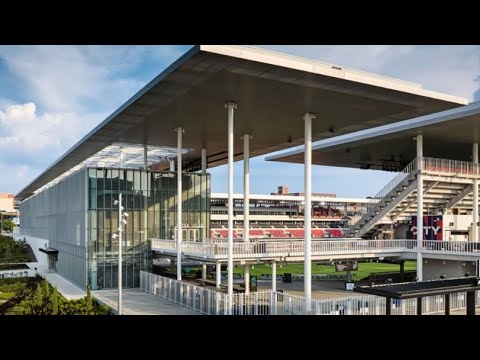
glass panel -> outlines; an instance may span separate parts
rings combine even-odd
[[[127,219],[127,225],[123,227],[124,231],[123,243],[124,273],[124,287],[139,286],[139,269],[149,269],[151,255],[145,245],[147,240],[152,237],[163,238],[171,238],[176,224],[176,174],[169,172],[148,172],[137,170],[97,169],[89,169],[90,200],[90,207],[96,206],[98,210],[93,209],[89,211],[89,219],[88,224],[90,237],[88,245],[89,267],[89,281],[99,289],[110,288],[117,288],[118,254],[118,240],[112,242],[111,236],[118,231],[118,212],[112,201],[118,198],[119,191],[123,192],[125,210],[130,215]],[[182,199],[183,204],[182,222],[194,225],[204,225],[208,235],[210,179],[209,175],[184,173],[182,177],[183,184]],[[203,235],[203,231],[197,231],[195,238]]]
[[[111,184],[112,194],[117,194],[119,190],[119,170],[115,169],[112,169],[111,174],[111,179],[112,177]]]
[[[133,172],[134,177],[134,181],[133,188],[135,190],[141,190],[140,179],[140,175],[139,171],[135,171]]]
[[[127,176],[126,179],[126,190],[133,190],[133,183],[134,179],[133,172],[132,170],[129,170],[125,171]]]

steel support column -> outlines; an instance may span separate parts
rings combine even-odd
[[[472,221],[473,235],[473,242],[479,242],[478,233],[478,211],[479,207],[478,200],[478,179],[475,178],[473,181],[473,209],[472,213],[473,217]],[[473,143],[472,159],[475,166],[475,170],[477,169],[478,163],[478,143]],[[476,171],[475,175],[479,175]]]
[[[306,301],[306,309],[310,309],[311,293],[311,218],[312,210],[311,191],[312,193],[311,184],[312,150],[312,119],[314,119],[315,115],[308,113],[304,115],[305,144],[304,157],[304,195],[305,199],[304,212],[304,285],[304,293]]]
[[[206,149],[204,148],[202,149],[201,150],[201,172],[202,174],[206,174],[207,164],[207,156]]]
[[[250,183],[249,170],[249,143],[251,136],[247,133],[242,136],[243,142],[243,149],[244,175],[243,180],[244,189],[243,207],[244,211],[243,222],[244,220],[243,236],[244,242],[249,242],[249,187]],[[244,265],[245,294],[249,294],[250,290],[250,286],[249,265]]]
[[[177,250],[177,280],[182,280],[181,248],[183,235],[182,230],[182,136],[184,131],[182,127],[179,127],[176,129],[177,133],[177,215],[177,230],[176,234]]]
[[[423,165],[423,136],[419,134],[416,138],[417,142],[417,168],[418,172],[417,177],[417,275],[418,281],[423,281],[423,260],[422,253],[423,231],[423,179],[422,175]]]
[[[228,314],[232,314],[233,286],[233,204],[233,179],[234,171],[233,167],[234,157],[234,111],[237,107],[236,103],[231,102],[224,104],[228,111],[228,278],[227,282],[228,296]]]

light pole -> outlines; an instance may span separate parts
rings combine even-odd
[[[118,315],[122,315],[122,241],[123,225],[127,224],[126,218],[128,217],[128,213],[122,211],[125,209],[122,205],[122,193],[119,194],[119,199],[114,201],[114,206],[118,205],[119,220],[118,234],[114,233],[112,236],[112,239],[116,239],[118,237],[119,250],[118,253],[118,311]]]

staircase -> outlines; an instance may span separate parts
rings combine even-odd
[[[348,237],[366,237],[373,236],[377,230],[387,224],[391,224],[391,220],[387,218],[390,212],[396,208],[401,202],[414,192],[416,193],[417,182],[415,173],[410,173],[394,187],[384,197],[380,198],[375,197],[374,199],[378,199],[379,201],[367,207],[367,213],[355,224],[349,230]]]
[[[418,170],[417,159],[415,159],[393,179],[377,194],[373,198],[373,202],[367,205],[364,211],[365,215],[348,230],[348,237],[372,238],[380,231],[386,230],[390,231],[392,224],[400,220],[410,220],[412,215],[416,215],[417,209],[417,176],[421,171],[423,179],[424,210],[428,209],[430,212],[445,213],[446,209],[457,207],[468,207],[471,196],[473,179],[479,177],[478,165],[472,163],[442,159],[422,158],[421,165],[422,170]]]

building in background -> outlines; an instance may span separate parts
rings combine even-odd
[[[302,239],[304,235],[304,194],[297,193],[289,194],[287,186],[278,186],[278,193],[273,193],[269,195],[251,194],[249,207],[250,213],[250,228],[249,235],[250,239],[261,238],[295,238]],[[366,204],[370,203],[372,199],[356,198],[340,198],[333,194],[312,193],[312,238],[332,238],[344,236],[344,232],[363,215]],[[228,193],[212,193],[210,203],[211,219],[210,238],[227,238],[228,220]],[[243,238],[243,195],[234,193],[234,238]]]
[[[12,212],[16,209],[15,206],[15,197],[13,194],[7,193],[0,193],[0,211],[5,211]]]

